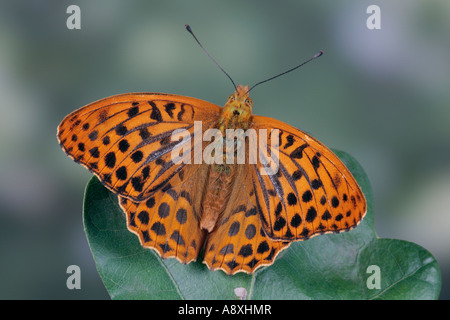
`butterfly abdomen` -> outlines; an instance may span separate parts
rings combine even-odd
[[[231,194],[235,179],[235,169],[233,165],[221,164],[214,164],[210,166],[209,175],[204,192],[200,224],[200,228],[211,232],[214,228],[225,210]]]

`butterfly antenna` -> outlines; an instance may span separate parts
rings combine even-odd
[[[236,90],[237,90],[235,82],[234,82],[230,76],[219,64],[207,51],[202,45],[194,34],[191,28],[187,23],[185,26],[185,27],[188,32],[192,35],[198,44],[201,48],[207,55],[220,69],[230,80],[232,83],[235,89]]]
[[[269,81],[288,73],[297,69],[309,62],[319,57],[325,52],[321,51],[317,52],[314,56],[298,65],[286,71],[267,79],[259,82],[253,85],[247,92],[247,93],[251,91],[252,89],[261,84]]]

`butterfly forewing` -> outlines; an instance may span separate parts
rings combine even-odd
[[[279,171],[275,174],[269,175],[264,165],[259,163],[253,167],[253,177],[258,204],[264,229],[270,238],[281,240],[297,240],[306,239],[318,234],[345,231],[355,227],[362,219],[366,211],[366,204],[364,196],[356,181],[350,172],[335,154],[320,142],[302,131],[276,120],[258,116],[253,116],[253,128],[279,129]]]
[[[125,197],[138,201],[146,199],[165,184],[182,169],[186,162],[173,163],[172,158],[172,151],[177,148],[182,148],[183,144],[193,144],[193,140],[179,141],[173,141],[172,135],[175,130],[186,130],[191,136],[194,132],[194,121],[202,121],[204,130],[214,124],[219,115],[220,107],[201,100],[173,95],[147,93],[119,95],[97,101],[70,114],[63,120],[58,129],[58,139],[65,152],[76,161],[82,164],[99,177],[102,183],[111,190]]]

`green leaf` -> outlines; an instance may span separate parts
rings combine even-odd
[[[184,265],[173,259],[162,260],[151,250],[142,248],[136,236],[127,230],[125,216],[118,204],[117,196],[106,189],[95,177],[91,179],[86,188],[84,208],[84,222],[85,230],[98,271],[112,299],[237,299],[233,289],[240,287],[247,288],[247,299],[438,299],[441,287],[441,277],[437,262],[431,254],[419,245],[406,241],[390,239],[380,239],[376,236],[374,225],[372,192],[369,181],[363,169],[352,157],[343,152],[334,150],[352,172],[365,194],[368,204],[368,212],[358,227],[346,233],[321,235],[306,241],[296,242],[278,256],[273,265],[259,269],[253,275],[241,274],[230,276],[221,271],[211,271],[200,261]]]

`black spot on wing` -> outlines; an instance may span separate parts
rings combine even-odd
[[[145,127],[140,129],[139,134],[142,140],[146,140],[150,135],[150,134],[147,128]]]
[[[294,143],[294,137],[292,135],[288,135],[286,138],[287,142],[284,146],[284,149],[286,149],[293,145]]]
[[[177,117],[178,121],[182,121],[182,118],[185,112],[185,106],[186,105],[182,104],[180,110],[177,115]]]
[[[110,152],[104,157],[105,164],[107,167],[112,168],[115,166],[116,162],[116,157],[114,152]]]
[[[164,107],[167,114],[172,118],[173,118],[173,111],[175,108],[175,104],[173,103],[167,103]]]
[[[150,118],[159,122],[163,121],[162,120],[162,116],[160,112],[160,111],[156,105],[153,101],[150,101],[148,102],[152,108],[151,115],[150,113]]]
[[[97,147],[95,147],[91,149],[90,148],[89,153],[90,153],[92,157],[97,158],[99,158],[100,154],[100,153]]]
[[[95,130],[91,132],[88,136],[91,141],[93,141],[97,139],[98,135],[98,131],[96,130]]]
[[[291,158],[297,159],[301,159],[303,156],[303,150],[309,146],[307,143],[305,143],[294,150],[290,155]]]
[[[116,126],[115,129],[116,134],[120,136],[124,136],[128,131],[127,127],[122,124],[120,124]]]
[[[139,106],[138,108],[139,103],[138,102],[134,102],[133,101],[132,106],[128,111],[127,114],[129,118],[131,118],[135,116],[139,113]]]
[[[131,160],[132,158],[133,162],[137,163],[141,161],[142,161],[143,157],[143,155],[142,151],[138,150],[139,151],[135,151],[131,156]]]

